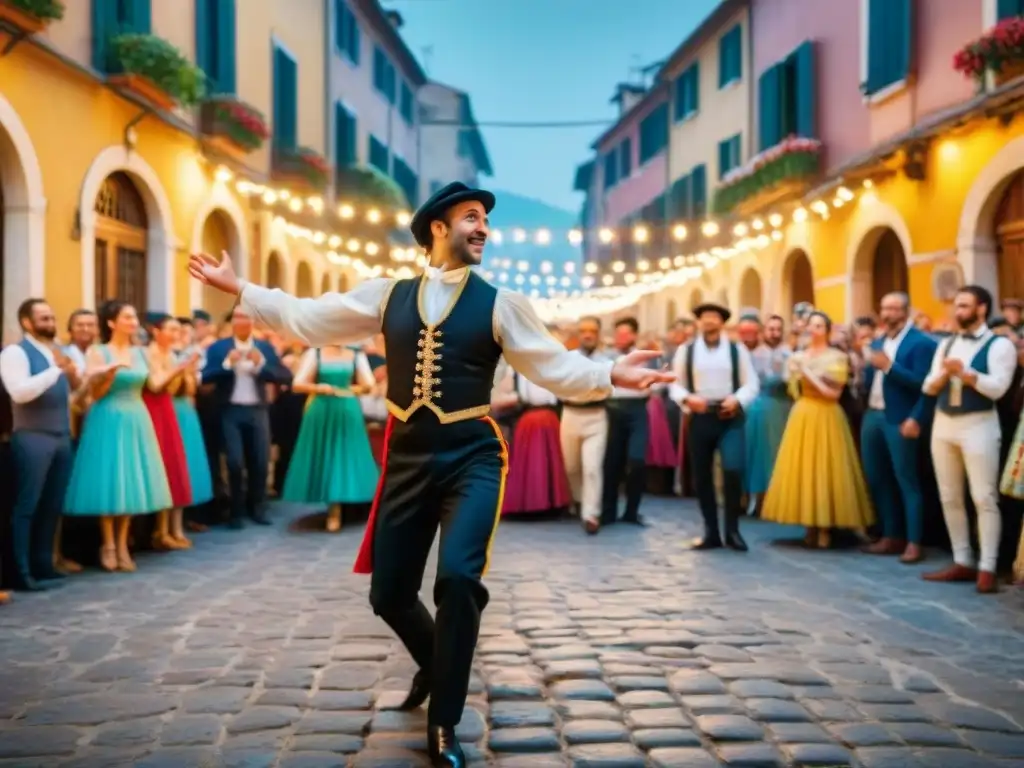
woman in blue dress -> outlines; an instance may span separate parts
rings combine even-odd
[[[374,383],[374,376],[363,352],[343,347],[328,347],[305,352],[292,383],[293,392],[310,395],[284,485],[282,497],[285,501],[328,505],[327,530],[332,533],[341,529],[342,505],[367,503],[373,501],[379,477],[378,467],[373,456],[358,395],[370,390]]]
[[[143,350],[132,342],[140,328],[135,308],[122,301],[109,301],[98,311],[101,343],[88,351],[86,363],[90,384],[91,405],[85,417],[65,502],[65,515],[99,517],[102,540],[100,563],[106,571],[135,571],[128,544],[131,516],[162,511],[172,506],[171,494],[153,423],[141,396],[149,374]]]

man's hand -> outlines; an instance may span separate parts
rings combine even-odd
[[[977,372],[965,369],[961,371],[960,376],[963,383],[968,386],[974,388],[976,387],[978,376]]]
[[[614,365],[611,371],[611,385],[626,389],[645,390],[654,384],[674,381],[676,377],[672,373],[644,367],[643,364],[660,356],[660,351],[637,350],[624,357],[622,361]]]
[[[945,372],[948,376],[958,376],[963,372],[964,368],[963,360],[947,358],[943,360],[942,366]]]
[[[254,365],[257,366],[263,361],[263,357],[259,350],[254,346],[246,353],[246,359]]]
[[[892,365],[892,361],[884,351],[880,350],[871,350],[869,356],[869,361],[872,366],[878,370],[887,373]]]
[[[242,358],[242,353],[239,349],[234,349],[229,352],[227,359],[228,363],[233,366],[237,364]]]
[[[697,395],[690,395],[683,401],[683,405],[687,407],[692,413],[702,414],[707,412],[708,404],[706,399]]]
[[[740,405],[739,402],[735,396],[731,395],[723,400],[720,406],[719,411],[720,416],[727,419],[732,418],[737,415],[740,409]]]
[[[223,251],[219,263],[214,257],[204,253],[190,255],[188,269],[192,277],[207,285],[226,293],[236,295],[240,292],[242,284],[236,274],[230,257],[226,251]]]
[[[918,422],[912,418],[909,418],[901,423],[899,430],[901,436],[907,439],[917,439],[920,435],[920,426]]]

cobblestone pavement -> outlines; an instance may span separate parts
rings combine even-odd
[[[504,522],[499,532],[475,678],[459,732],[474,761],[501,766],[689,766],[860,765],[869,768],[1024,766],[1024,590],[982,598],[968,586],[924,584],[913,567],[853,553],[812,553],[770,545],[783,530],[754,521],[745,524],[752,553],[689,553],[682,545],[698,528],[692,503],[651,499],[645,504],[652,523],[645,531],[621,526],[589,539],[570,521]],[[362,528],[354,525],[338,535],[287,533],[281,508],[275,528],[202,534],[194,551],[143,557],[137,575],[87,574],[48,594],[23,596],[0,611],[0,766],[242,768],[423,766],[423,714],[389,711],[403,696],[413,671],[410,660],[366,604],[367,579],[349,573]]]

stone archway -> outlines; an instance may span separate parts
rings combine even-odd
[[[202,251],[219,259],[222,253],[227,252],[237,269],[244,260],[244,252],[241,246],[241,232],[229,214],[221,209],[210,211],[203,222],[200,238],[200,246]],[[199,284],[200,294],[200,305],[216,317],[224,317],[234,304],[234,297]]]
[[[285,272],[283,260],[279,252],[275,251],[271,251],[268,256],[266,264],[266,286],[269,288],[283,288],[284,284]]]
[[[680,318],[677,304],[675,299],[668,299],[665,311],[665,327],[666,331],[671,329],[673,326]]]
[[[906,251],[900,237],[894,229],[888,226],[879,226],[868,230],[858,245],[851,271],[851,292],[850,317],[856,317],[875,314],[884,295],[894,292],[909,293],[909,277]]]
[[[784,262],[782,273],[782,306],[785,314],[790,314],[794,305],[804,302],[815,303],[814,283],[813,270],[810,259],[806,252],[801,249],[795,249],[788,254]]]
[[[1003,298],[1013,298],[1024,299],[1024,171],[1017,171],[1002,194],[993,223],[996,243],[996,259],[997,295]]]
[[[330,272],[324,272],[321,280],[320,293],[322,295],[331,292],[333,288]]]
[[[350,289],[349,275],[343,271],[338,275],[337,286],[337,291],[340,293],[347,293]]]
[[[45,221],[46,201],[43,195],[43,180],[37,154],[25,127],[12,105],[0,93],[0,342],[15,340],[19,334],[16,317],[18,303],[29,297],[46,295],[46,281]]]
[[[739,305],[741,309],[754,309],[760,312],[763,307],[763,283],[760,275],[756,269],[752,266],[746,268],[741,276],[739,288]]]
[[[700,287],[696,287],[691,290],[689,301],[689,309],[691,313],[702,303],[704,302],[704,297],[703,292]]]
[[[237,274],[244,279],[250,279],[250,259],[245,256],[251,252],[249,244],[250,233],[244,211],[225,183],[216,180],[212,186],[209,196],[197,212],[193,227],[190,246],[192,252],[204,252],[219,258],[222,251],[226,250],[230,255]],[[192,308],[218,306],[219,296],[213,300],[210,290],[197,281],[191,280],[190,285],[190,303]],[[257,243],[259,238],[255,235]]]
[[[125,146],[117,145],[106,148],[97,155],[83,180],[79,209],[79,218],[81,235],[82,301],[84,307],[93,307],[97,293],[97,226],[101,214],[97,209],[97,202],[103,186],[113,174],[121,173],[131,181],[144,207],[147,227],[144,257],[147,287],[145,306],[152,311],[173,311],[175,304],[175,292],[177,277],[173,267],[177,242],[174,232],[169,200],[156,173],[137,151],[129,151]]]
[[[295,283],[295,295],[301,298],[310,298],[314,296],[314,281],[312,269],[307,261],[299,260],[296,268]]]

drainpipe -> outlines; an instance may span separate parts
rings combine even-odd
[[[337,163],[332,135],[334,107],[333,70],[332,64],[333,54],[333,46],[332,31],[335,27],[335,21],[333,17],[333,8],[335,4],[330,0],[324,0],[324,110],[324,155],[331,164],[332,170],[330,176],[332,182],[325,196],[326,200],[333,203],[335,196],[336,183],[335,178]]]

